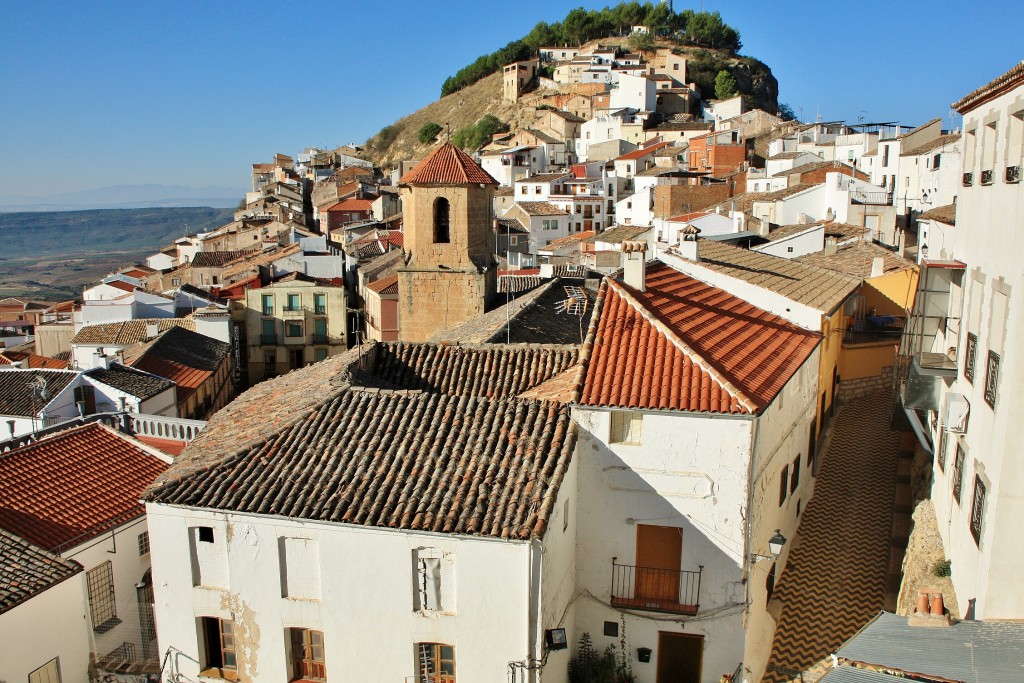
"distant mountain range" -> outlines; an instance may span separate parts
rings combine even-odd
[[[119,185],[44,196],[0,195],[0,212],[71,211],[91,209],[122,209],[201,206],[216,208],[235,208],[247,189],[213,186],[197,188],[184,186],[153,184],[133,185]]]

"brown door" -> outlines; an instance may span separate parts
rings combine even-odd
[[[654,526],[639,524],[637,528],[637,551],[635,597],[677,604],[679,599],[680,570],[682,538],[682,529],[675,527]]]
[[[703,643],[703,636],[664,632],[659,632],[659,640],[657,658],[657,683],[699,683],[701,678]]]

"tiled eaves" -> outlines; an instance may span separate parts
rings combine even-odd
[[[567,404],[552,401],[496,400],[470,395],[372,390],[344,390],[263,442],[219,462],[199,475],[168,481],[150,491],[149,500],[162,503],[378,527],[485,536],[522,540],[543,536],[574,448],[576,433]]]
[[[677,333],[640,303],[624,286],[614,280],[609,280],[609,287],[652,326],[661,334],[671,341],[674,346],[696,366],[706,373],[726,391],[739,402],[742,412],[753,414],[759,411],[756,403],[694,349],[681,339]]]
[[[63,558],[31,543],[25,539],[0,527],[0,614],[12,609],[51,587],[83,571],[83,566],[76,561]]]

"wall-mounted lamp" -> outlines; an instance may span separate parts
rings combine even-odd
[[[547,646],[549,650],[559,650],[566,649],[568,646],[566,632],[565,628],[555,628],[545,630],[545,638]]]
[[[927,258],[928,253],[929,249],[927,244],[926,243],[921,245],[920,250],[920,251],[922,258]]]
[[[780,529],[776,529],[775,533],[768,541],[770,555],[752,554],[752,561],[765,560],[773,560],[777,558],[786,542],[787,539],[782,535]]]

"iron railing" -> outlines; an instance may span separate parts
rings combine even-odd
[[[617,607],[625,607],[650,611],[694,615],[698,613],[700,587],[703,565],[696,571],[662,569],[618,564],[613,557],[612,567],[611,604]]]

